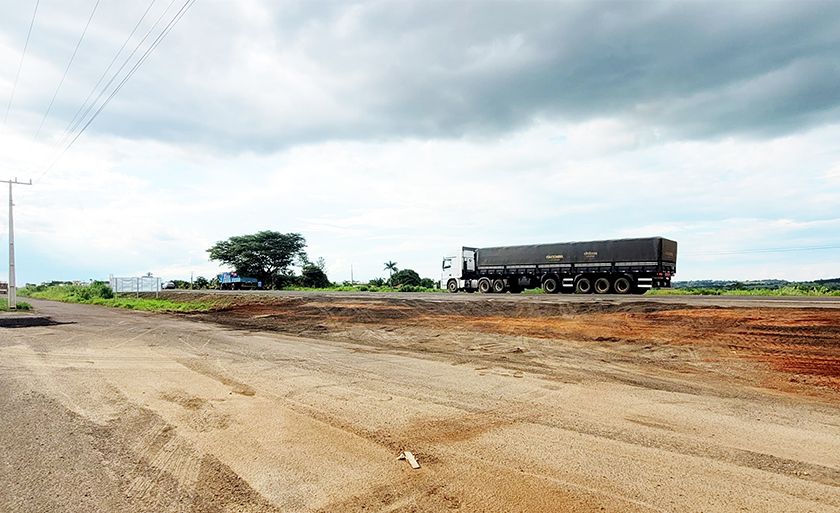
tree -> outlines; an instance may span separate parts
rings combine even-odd
[[[297,262],[309,263],[304,250],[306,246],[305,240],[300,234],[294,233],[283,234],[275,231],[262,231],[251,235],[234,236],[225,241],[220,241],[208,250],[210,260],[218,261],[232,267],[240,276],[257,278],[266,286],[274,288],[280,288],[289,281],[291,274],[290,267]]]
[[[392,286],[396,287],[402,285],[419,286],[421,281],[419,274],[410,269],[405,269],[397,272],[392,275],[390,281]]]
[[[193,290],[194,289],[206,289],[209,287],[210,283],[206,278],[202,276],[198,276],[194,281],[192,285]]]
[[[326,274],[321,267],[316,264],[310,264],[303,267],[300,279],[301,286],[315,288],[325,288],[330,286],[331,284]]]
[[[394,273],[398,271],[398,269],[396,265],[397,263],[396,262],[388,261],[388,262],[384,264],[384,270],[386,270],[390,271],[390,276],[393,276]]]

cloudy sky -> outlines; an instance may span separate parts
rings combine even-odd
[[[220,266],[207,260],[207,248],[228,237],[265,230],[302,233],[312,258],[325,257],[332,281],[365,280],[386,275],[382,263],[391,260],[431,278],[439,275],[440,258],[461,245],[485,246],[662,235],[679,241],[678,279],[815,279],[840,277],[840,2],[509,2],[189,0],[39,0],[4,0],[0,0],[0,179],[33,180],[34,186],[15,186],[15,238],[18,283],[154,274],[170,280],[215,275]],[[0,245],[8,243],[7,212],[2,208]]]

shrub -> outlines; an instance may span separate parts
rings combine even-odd
[[[436,282],[430,278],[422,278],[420,281],[420,286],[424,288],[432,289],[437,288],[436,286]]]
[[[391,276],[390,283],[392,287],[407,286],[417,287],[421,285],[421,279],[417,272],[410,269],[404,269],[395,273]]]
[[[320,267],[310,264],[303,267],[299,282],[302,287],[317,288],[325,288],[330,287],[331,284],[325,272]]]

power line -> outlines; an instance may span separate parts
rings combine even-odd
[[[16,75],[6,113],[5,114],[2,128],[0,128],[0,134],[3,133],[14,95],[22,66],[27,49],[38,8],[40,0],[36,0],[36,5],[30,25],[25,44],[22,55]]]
[[[36,181],[36,184],[52,168],[98,116],[122,88],[157,47],[192,6],[196,0],[187,0],[184,4],[148,48],[108,97],[71,141],[64,148],[51,164],[43,171]],[[106,87],[115,79],[117,75],[115,75]],[[104,93],[104,89],[100,96]]]
[[[66,76],[73,62],[77,52],[95,13],[101,0],[97,0],[81,36],[77,44],[56,90],[33,139],[33,143],[36,140],[51,109]]]
[[[53,147],[49,156],[46,160],[45,165],[55,154],[58,148],[65,143],[91,109],[101,97],[119,73],[125,66],[148,35],[143,38],[121,67],[117,71],[114,76],[106,85],[97,97],[80,118],[79,115],[88,103],[88,102],[104,79],[147,15],[157,0],[152,1],[108,66],[92,89],[88,96],[69,123],[62,135]],[[157,25],[157,21],[149,32]],[[164,12],[168,11],[169,7]]]

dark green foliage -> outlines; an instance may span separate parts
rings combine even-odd
[[[274,288],[281,289],[293,287],[297,286],[298,281],[299,277],[295,276],[292,272],[287,272],[285,273],[279,274],[274,277]],[[265,281],[264,284],[265,287]]]
[[[189,289],[192,287],[191,286],[190,282],[183,280],[172,280],[174,285],[176,289]]]
[[[436,288],[436,282],[433,280],[429,278],[422,278],[420,281],[420,286],[424,288]]]
[[[209,288],[210,284],[210,283],[205,277],[201,276],[197,277],[194,281],[191,288],[195,289],[205,289]]]
[[[392,287],[405,286],[419,287],[421,283],[421,279],[417,272],[410,269],[406,269],[395,272],[391,277],[390,282]]]
[[[17,300],[16,305],[16,311],[28,311],[32,310],[31,304]],[[9,311],[8,302],[7,298],[0,298],[0,311]],[[29,287],[29,284],[26,286]]]
[[[300,234],[294,233],[284,234],[272,231],[262,231],[252,235],[234,236],[225,241],[219,241],[211,248],[207,250],[211,259],[231,266],[240,276],[257,278],[268,288],[280,288],[294,281],[289,269],[296,261],[309,263],[305,252],[306,241]]]
[[[689,289],[693,290],[724,291],[753,291],[768,290],[772,291],[784,289],[789,291],[794,289],[801,292],[825,290],[830,291],[840,290],[840,278],[800,282],[793,282],[775,279],[742,281],[705,280],[685,281],[673,281],[673,288],[680,290]]]
[[[331,284],[326,274],[322,268],[317,265],[310,264],[304,266],[299,280],[299,284],[304,287],[313,288],[325,288],[330,286]]]
[[[87,301],[95,299],[110,299],[114,298],[114,294],[108,283],[99,281],[95,281],[86,286],[82,285],[44,286],[35,287],[36,291],[44,291],[48,290],[52,287],[58,287],[63,290],[65,295],[79,301]]]
[[[114,293],[110,286],[110,284],[105,282],[99,281],[95,281],[88,287],[94,292],[95,296],[104,299],[109,299],[114,297]]]
[[[387,281],[383,278],[373,278],[375,279],[371,279],[368,283],[368,285],[376,287],[381,287],[385,285]]]
[[[398,272],[398,269],[396,265],[398,263],[391,261],[386,262],[388,263],[384,263],[384,270],[386,270],[390,271],[391,275],[392,277],[394,273]]]

